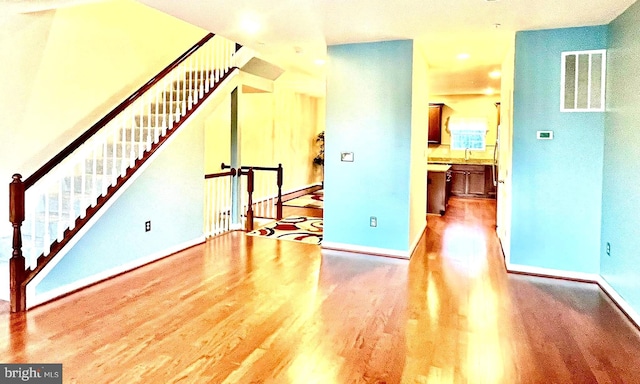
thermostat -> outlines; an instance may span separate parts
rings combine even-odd
[[[549,140],[553,139],[553,131],[537,131],[537,139],[542,140]]]

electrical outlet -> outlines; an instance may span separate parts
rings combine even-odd
[[[151,221],[146,221],[145,224],[145,232],[149,232],[151,229]]]
[[[370,219],[370,227],[377,227],[377,218],[375,216],[371,216]]]
[[[606,245],[606,254],[609,256],[611,256],[611,247],[609,242],[607,242]]]

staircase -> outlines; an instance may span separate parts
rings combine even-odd
[[[9,258],[12,253],[12,238],[7,236],[0,238],[0,299],[11,300],[12,311],[26,310],[26,284],[56,256],[72,244],[72,239],[93,224],[96,214],[127,182],[158,149],[191,115],[206,98],[235,71],[235,54],[238,46],[228,40],[209,34],[157,76],[142,87],[35,173],[23,181],[15,176],[11,186],[18,196],[14,201],[18,214],[12,214],[14,221],[20,221],[20,191],[23,187],[24,217],[20,231],[25,267],[18,262],[18,275],[23,268],[24,275],[16,276],[22,293],[8,292],[10,263]]]

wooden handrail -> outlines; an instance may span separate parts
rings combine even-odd
[[[10,185],[10,218],[13,228],[13,250],[10,262],[10,276],[11,312],[21,312],[26,310],[26,286],[70,241],[116,193],[156,152],[188,119],[198,108],[190,108],[182,113],[180,119],[162,136],[145,151],[144,155],[127,168],[124,175],[118,176],[114,184],[108,187],[105,194],[99,196],[95,205],[89,207],[83,217],[77,217],[74,225],[63,232],[61,241],[56,240],[52,243],[48,254],[41,254],[37,259],[37,265],[32,269],[26,267],[26,261],[22,252],[22,239],[21,226],[25,219],[25,191],[32,186],[77,149],[128,107],[175,69],[197,50],[215,36],[210,33],[197,43],[135,92],[41,167],[29,177],[23,181],[21,175],[15,174]],[[201,104],[229,77],[237,72],[238,67],[230,67],[199,100]]]
[[[276,219],[281,221],[283,214],[282,189],[283,181],[283,168],[280,162],[277,167],[251,166],[240,166],[238,175],[246,175],[248,170],[259,171],[273,171],[277,172],[277,180],[276,180],[278,191],[277,195],[276,208]],[[230,165],[224,164],[224,162],[220,164],[222,169],[232,169]]]
[[[245,171],[251,169],[255,171],[277,171],[282,167],[280,163],[277,167],[273,167],[255,166],[241,166],[240,169]],[[229,169],[232,167],[229,165],[227,165],[224,163],[221,164],[221,169]]]
[[[230,171],[217,173],[207,174],[203,177],[206,179],[216,178],[220,177],[231,176],[236,176],[237,172],[236,169],[232,168],[231,167]]]
[[[145,156],[136,160],[134,166],[129,168],[124,176],[119,176],[115,185],[109,187],[106,194],[99,197],[95,206],[89,207],[84,218],[77,217],[74,228],[65,230],[62,241],[54,241],[51,246],[50,252],[47,256],[43,255],[37,258],[38,264],[33,270],[25,270],[25,278],[22,284],[25,287],[70,240],[76,234],[86,225],[89,221],[106,203],[138,170],[155,153],[183,124],[198,108],[194,108],[187,111],[187,113],[174,125],[172,130],[168,131],[166,135],[160,137],[157,143],[152,144],[150,149],[145,154]],[[234,67],[227,72],[201,100],[204,102],[215,90],[222,82],[239,68]]]
[[[77,149],[129,106],[131,105],[143,94],[162,79],[197,50],[214,37],[214,33],[209,33],[203,38],[141,87],[81,135],[36,171],[30,176],[24,180],[25,189],[29,188],[53,169],[57,165]]]

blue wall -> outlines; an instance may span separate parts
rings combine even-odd
[[[197,124],[192,124],[185,127],[177,136],[97,222],[44,278],[36,287],[36,292],[40,294],[162,251],[193,240],[203,235],[204,167],[204,136],[202,127]],[[151,220],[152,228],[150,232],[144,232],[144,222]]]
[[[597,274],[600,267],[600,243],[604,128],[604,113],[560,113],[561,51],[604,49],[607,44],[607,26],[579,28],[518,32],[516,38],[514,100],[513,110],[512,231],[510,263],[559,270]],[[554,140],[536,140],[536,130],[554,130]]]
[[[604,168],[602,218],[601,276],[640,314],[640,155],[640,73],[640,28],[640,3],[636,3],[609,25],[609,45],[607,67],[607,110],[604,147]],[[606,255],[605,246],[608,241],[611,245],[611,256]]]
[[[324,242],[330,242],[403,251],[409,250],[409,174],[410,170],[413,42],[408,40],[328,46],[329,61],[327,80],[326,121],[324,231]],[[340,162],[340,152],[354,152],[354,162]],[[369,226],[370,216],[377,216],[378,226],[374,228]]]

